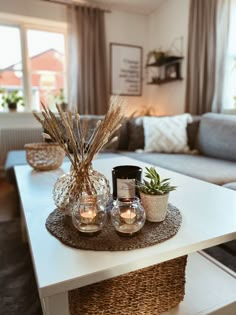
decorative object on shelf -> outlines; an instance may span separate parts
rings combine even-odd
[[[61,165],[65,156],[65,152],[64,151],[58,144],[54,143],[29,143],[24,146],[26,153],[26,159],[30,166],[39,171],[44,171],[53,170],[59,168]]]
[[[167,64],[165,67],[165,78],[168,79],[179,79],[181,77],[180,74],[180,63],[178,62],[172,62],[174,63]]]
[[[149,52],[147,56],[146,66],[148,66],[153,64],[157,65],[157,64],[161,65],[164,60],[166,56],[166,52],[159,50],[160,51],[154,50],[153,50]]]
[[[108,111],[103,120],[99,121],[96,126],[91,135],[87,138],[87,124],[86,120],[80,121],[80,117],[79,113],[63,112],[61,108],[57,105],[56,106],[59,116],[57,116],[49,109],[43,105],[43,117],[39,114],[33,113],[36,118],[47,132],[45,133],[45,137],[49,138],[60,145],[69,159],[71,163],[70,180],[67,175],[61,179],[54,189],[54,198],[56,206],[59,205],[59,209],[70,213],[74,203],[78,201],[80,197],[96,196],[97,199],[108,201],[109,190],[108,181],[103,179],[100,183],[100,179],[91,179],[95,176],[91,170],[93,158],[112,137],[115,131],[120,128],[123,117],[122,110],[122,99],[117,97],[113,97]],[[115,137],[110,141],[116,141]],[[97,181],[97,186],[93,183]],[[55,188],[60,191],[55,192]],[[65,193],[62,193],[64,188]],[[99,187],[101,183],[102,188]],[[71,178],[73,178],[72,183]]]
[[[104,201],[93,195],[88,196],[83,196],[76,200],[73,204],[72,217],[72,221],[77,230],[85,234],[90,236],[95,235],[100,232],[104,225],[106,221],[106,209]]]
[[[149,167],[151,168],[146,167],[146,171],[145,176],[150,180],[148,181],[144,179],[143,182],[138,182],[137,186],[138,186],[140,193],[142,204],[145,210],[147,220],[153,222],[159,222],[163,221],[166,217],[168,204],[169,192],[175,190],[177,186],[171,186],[169,182],[170,178],[162,179],[161,180],[160,176],[154,167]]]
[[[136,186],[136,181],[141,181],[142,169],[141,167],[130,165],[120,165],[122,166],[117,166],[112,169],[113,194],[114,199],[119,198],[117,199],[123,198],[127,199],[136,197],[137,195],[139,198],[139,192]]]
[[[116,230],[120,235],[129,236],[134,236],[143,226],[145,222],[146,215],[144,209],[141,204],[139,200],[140,199],[136,197],[132,199],[118,199],[114,202],[114,206],[111,211],[111,221]]]

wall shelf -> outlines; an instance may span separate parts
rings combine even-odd
[[[168,57],[164,57],[159,60],[159,61],[151,63],[146,65],[146,67],[161,67],[161,66],[173,63],[180,62],[183,58],[184,57],[174,56],[166,56]]]
[[[160,85],[176,81],[180,81],[184,79],[182,78],[181,73],[181,65],[183,58],[182,56],[167,56],[161,58],[157,61],[150,63],[146,65],[148,81],[147,84],[150,85]],[[158,69],[155,71],[151,70],[154,68]]]
[[[161,85],[167,83],[169,83],[175,81],[180,81],[184,79],[182,78],[167,78],[165,79],[159,79],[152,82],[149,82],[146,84],[151,85]]]

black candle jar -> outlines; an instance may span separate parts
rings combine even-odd
[[[113,195],[113,199],[131,199],[138,195],[139,198],[139,192],[136,186],[136,181],[141,181],[142,169],[141,167],[130,165],[124,165],[120,166],[117,166],[112,169]]]

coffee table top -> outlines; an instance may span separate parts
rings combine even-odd
[[[161,176],[171,178],[171,182],[178,187],[176,191],[171,192],[169,202],[176,206],[181,211],[183,220],[181,227],[176,236],[162,243],[142,249],[115,252],[82,250],[71,248],[63,244],[49,233],[44,225],[48,216],[55,208],[52,196],[52,190],[56,179],[70,168],[69,162],[63,164],[61,168],[54,171],[37,172],[27,165],[14,167],[22,206],[22,210],[26,223],[32,257],[40,296],[44,297],[87,285],[168,260],[228,241],[236,238],[236,192],[231,190],[177,173],[158,167]],[[95,160],[93,164],[94,168],[102,173],[112,182],[111,168],[118,165],[136,165],[143,168],[151,165],[129,158],[119,155],[108,158]]]

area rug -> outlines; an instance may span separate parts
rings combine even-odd
[[[0,223],[0,314],[7,315],[42,315],[42,312],[39,298],[30,254],[28,244],[21,241],[20,221],[18,218],[11,221]],[[236,256],[229,252],[225,251],[224,247],[220,246],[216,246],[204,251],[228,267],[236,272]]]
[[[7,315],[42,315],[42,312],[32,265],[28,244],[21,241],[21,236],[20,223],[19,219],[13,219],[15,220],[0,223],[0,314]]]

